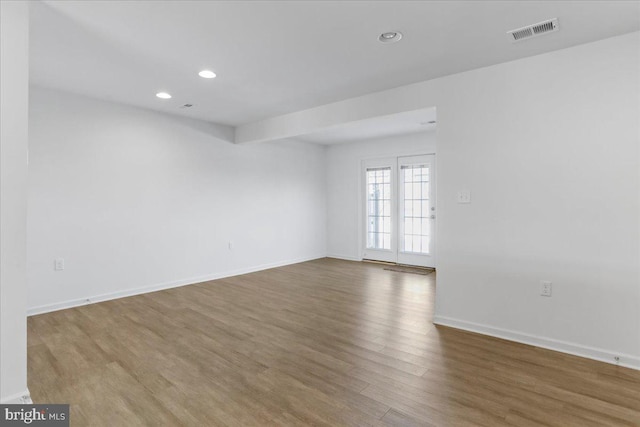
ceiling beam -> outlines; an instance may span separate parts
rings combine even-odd
[[[437,91],[442,85],[438,84],[439,80],[448,79],[444,77],[437,79],[431,80],[357,97],[267,119],[238,126],[235,133],[235,143],[243,143],[262,142],[295,137],[312,133],[325,129],[357,121],[436,106]]]

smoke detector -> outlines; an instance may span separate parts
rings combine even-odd
[[[514,42],[539,36],[545,34],[553,32],[558,31],[559,27],[557,17],[552,19],[548,20],[535,24],[512,30],[507,32],[509,39]]]

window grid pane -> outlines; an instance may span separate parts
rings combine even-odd
[[[368,192],[367,197],[367,248],[372,249],[391,249],[391,167],[387,168],[367,169],[366,174],[367,188]]]
[[[403,239],[404,243],[403,248],[404,252],[427,254],[429,253],[430,230],[429,211],[429,167],[425,165],[413,165],[409,166],[402,166],[404,182],[404,203],[403,215],[404,232]]]

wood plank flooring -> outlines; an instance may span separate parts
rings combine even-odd
[[[260,272],[30,317],[28,321],[29,388],[36,403],[70,403],[73,426],[309,426],[640,426],[640,372],[546,350],[434,325],[432,321],[436,274],[426,276],[384,270],[382,265],[323,259]]]

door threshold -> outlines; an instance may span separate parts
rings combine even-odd
[[[392,262],[382,261],[370,259],[364,259],[363,257],[362,262],[373,263],[373,264],[390,265],[399,265],[396,263]]]
[[[368,259],[362,259],[362,262],[370,263],[375,264],[398,267],[402,268],[403,267],[415,269],[421,269],[427,271],[433,271],[437,270],[433,267],[429,267],[407,264],[403,264],[392,262],[383,261]]]
[[[407,264],[401,264],[397,263],[399,264],[394,264],[399,267],[404,267],[417,269],[421,269],[426,270],[435,271],[435,267],[430,267],[422,266]]]

